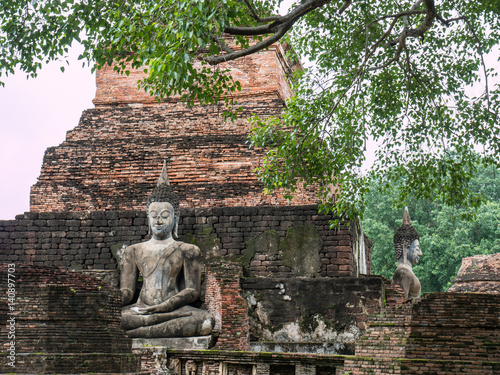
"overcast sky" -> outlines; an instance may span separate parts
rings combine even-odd
[[[36,79],[26,79],[26,75],[22,73],[7,77],[0,77],[5,83],[5,87],[0,87],[0,219],[12,219],[17,215],[29,210],[29,191],[39,175],[45,150],[49,147],[58,145],[64,141],[66,132],[76,126],[84,109],[93,108],[92,100],[95,94],[95,76],[76,59],[78,52],[73,50],[74,57],[64,73],[60,71],[60,63],[51,64],[43,68]]]

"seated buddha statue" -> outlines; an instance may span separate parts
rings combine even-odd
[[[152,238],[147,241],[129,246],[122,252],[120,284],[123,305],[122,314],[122,327],[131,338],[140,338],[190,337],[207,335],[213,330],[214,318],[208,312],[190,305],[199,298],[201,279],[201,253],[197,246],[175,240],[179,216],[179,199],[170,186],[164,165],[157,185],[147,200],[147,215]],[[137,287],[137,281],[139,273],[144,280],[137,302],[131,304]]]

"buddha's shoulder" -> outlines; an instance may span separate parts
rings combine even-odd
[[[399,265],[398,265],[394,273],[395,275],[397,274],[401,274],[401,275],[405,274],[409,274],[413,275],[414,274],[411,266],[405,264],[401,264]]]
[[[200,257],[201,255],[201,251],[199,247],[193,244],[182,242],[178,241],[180,242],[177,242],[179,251],[182,252],[183,255],[187,257]]]
[[[143,242],[141,243],[137,243],[127,246],[123,251],[124,254],[133,254],[147,249],[148,247],[147,242]]]
[[[142,248],[148,243],[146,242],[140,242],[142,243],[138,243],[132,244],[130,245],[125,248],[125,251],[131,251],[137,249]]]
[[[137,243],[129,246],[124,249],[123,254],[133,256],[139,256],[146,252],[148,253],[152,251],[159,250],[164,250],[166,246],[160,246],[152,244],[148,241],[145,242]],[[175,252],[180,253],[185,257],[197,257],[201,256],[201,252],[198,246],[180,241],[176,241],[168,246],[170,250]]]

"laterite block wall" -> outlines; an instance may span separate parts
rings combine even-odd
[[[59,266],[67,268],[116,269],[117,265],[113,253],[124,245],[128,245],[146,240],[149,236],[146,215],[141,211],[90,211],[53,213],[43,212],[31,212],[16,216],[16,220],[0,221],[0,260],[4,261],[49,266]],[[180,239],[187,238],[196,243],[203,249],[204,241],[212,238],[218,256],[235,259],[245,254],[248,242],[266,231],[273,230],[283,239],[286,235],[288,230],[293,227],[308,224],[315,227],[323,243],[320,253],[321,269],[317,276],[339,277],[356,275],[357,267],[352,250],[354,240],[353,225],[348,228],[344,226],[337,231],[329,229],[330,216],[317,215],[317,206],[242,207],[200,209],[182,208],[179,229]],[[247,270],[250,275],[273,275],[277,277],[294,276],[293,270],[286,268],[279,256],[273,256],[271,261],[266,261],[266,254],[258,253],[251,259]],[[369,241],[364,239],[366,246],[367,260],[371,251]],[[257,262],[251,262],[258,258]]]

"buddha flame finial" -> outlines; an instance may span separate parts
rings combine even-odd
[[[167,185],[170,186],[170,183],[168,177],[166,165],[166,160],[164,160],[164,161],[161,173],[158,180],[157,185],[159,187],[163,185]]]
[[[408,208],[409,207],[405,206],[403,218],[402,225],[411,225],[411,221]]]
[[[171,204],[178,215],[179,211],[179,198],[171,186],[168,178],[166,165],[166,161],[164,161],[163,167],[159,177],[158,182],[156,186],[151,193],[147,200],[146,210],[148,210],[149,205],[153,202],[167,202]]]

